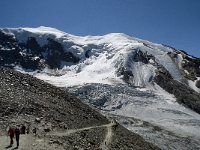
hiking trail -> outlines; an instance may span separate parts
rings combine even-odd
[[[14,143],[12,147],[9,147],[10,139],[10,137],[8,136],[0,136],[0,150],[5,150],[3,149],[11,150],[15,150],[15,149],[20,150],[31,150],[38,147],[39,145],[42,146],[38,143],[42,143],[45,142],[45,137],[42,139],[34,139],[33,140],[34,136],[33,134],[26,134],[24,135],[20,135],[20,138],[19,145],[18,149],[16,147],[16,141],[14,136],[14,140],[13,138]],[[101,143],[99,148],[103,149],[101,150],[106,150],[110,149],[108,147],[112,140],[113,131],[112,130],[113,125],[114,125],[112,121],[111,123],[99,126],[94,126],[77,129],[73,129],[67,130],[64,132],[54,132],[46,134],[46,136],[50,135],[60,136],[69,136],[70,134],[74,134],[74,133],[82,131],[87,130],[98,128],[107,128],[107,132],[105,137],[102,143]],[[41,149],[50,147],[44,143],[44,146],[40,147]],[[35,144],[39,144],[38,146],[36,145],[35,147]]]
[[[32,136],[31,134],[26,134],[28,135],[20,135],[20,139],[19,144],[21,146],[17,147],[19,148],[17,149],[16,144],[15,136],[13,140],[14,142],[14,143],[12,147],[9,147],[10,141],[10,137],[8,136],[0,136],[0,150],[5,150],[3,149],[11,150],[15,150],[15,149],[19,150],[32,150],[32,139],[31,135]]]

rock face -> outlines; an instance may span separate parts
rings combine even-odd
[[[0,41],[1,45],[0,50],[0,63],[3,67],[4,66],[14,67],[15,65],[19,65],[26,69],[36,70],[37,69],[41,70],[47,67],[51,69],[55,69],[56,68],[60,69],[62,66],[62,62],[66,62],[75,63],[79,62],[79,58],[75,56],[70,52],[65,52],[63,46],[58,42],[53,39],[49,38],[47,38],[47,43],[42,46],[39,45],[35,38],[36,37],[28,37],[27,41],[25,43],[17,41],[17,40],[14,35],[4,33],[1,29],[0,31]]]
[[[196,83],[196,87],[200,88],[200,81],[199,79]]]
[[[13,126],[21,124],[26,125],[30,130],[30,134],[22,136],[20,148],[44,149],[44,145],[48,149],[56,149],[61,150],[66,149],[100,149],[105,138],[109,131],[112,132],[110,138],[104,147],[118,149],[160,149],[145,141],[139,136],[118,125],[117,130],[113,130],[110,121],[97,112],[93,110],[88,106],[75,97],[71,96],[68,92],[53,86],[30,76],[19,73],[7,68],[0,67],[0,113],[1,117],[0,124],[0,128],[1,134],[0,138],[2,142],[4,139],[3,132],[6,136],[6,128],[9,126]],[[30,145],[25,142],[30,142],[25,140],[24,136],[28,138],[32,136]],[[37,128],[36,137],[32,133],[32,129]],[[0,143],[0,149],[4,143]],[[137,139],[137,142],[130,139]],[[123,140],[121,140],[121,136],[123,136]],[[45,141],[41,143],[38,141]]]
[[[187,108],[188,107],[197,112],[200,113],[200,94],[199,94],[184,84],[177,81],[172,78],[167,71],[163,72],[159,71],[154,79],[157,84],[159,85],[168,92],[174,95],[177,99],[177,100],[180,104],[184,104]]]
[[[200,59],[198,58],[191,58],[186,55],[184,60],[183,60],[182,64],[181,64],[184,70],[188,70],[186,71],[189,73],[184,76],[189,79],[194,81],[194,80],[198,79],[195,77],[200,77],[200,67],[199,69],[200,63]]]

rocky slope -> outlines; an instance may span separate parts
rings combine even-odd
[[[101,149],[101,147],[112,149],[158,149],[158,148],[149,143],[144,141],[141,137],[131,132],[119,125],[115,130],[114,130],[110,121],[83,103],[75,97],[71,96],[67,92],[48,84],[29,75],[25,75],[6,68],[0,67],[0,113],[1,117],[0,124],[1,135],[0,137],[1,141],[5,141],[4,137],[6,129],[9,125],[15,125],[24,124],[32,129],[35,127],[37,128],[37,135],[35,136],[31,134],[22,136],[20,149],[32,148],[33,149]],[[113,132],[110,136],[110,141],[103,147],[102,144],[108,131]],[[1,146],[10,143],[1,143],[0,148],[5,148]]]

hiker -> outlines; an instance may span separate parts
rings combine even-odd
[[[30,127],[27,127],[26,132],[28,135],[30,131]]]
[[[115,131],[119,124],[117,124],[119,123],[115,124],[112,126],[114,131]]]
[[[114,118],[111,122],[112,122],[112,127],[114,131],[115,131],[119,124],[118,123]]]
[[[37,128],[33,128],[32,132],[36,135],[37,130],[35,129]]]
[[[17,149],[19,147],[19,143],[20,133],[20,129],[17,127],[16,126],[15,133],[16,141],[17,145]]]
[[[21,134],[25,134],[26,133],[26,129],[25,125],[22,125],[21,130]]]
[[[11,147],[13,143],[14,133],[14,129],[10,127],[9,126],[8,134],[10,137],[10,145]]]

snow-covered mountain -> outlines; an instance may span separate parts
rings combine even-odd
[[[36,77],[59,87],[67,87],[69,91],[81,98],[86,103],[99,110],[105,115],[115,118],[123,125],[129,129],[140,134],[148,140],[154,143],[163,149],[178,149],[200,148],[200,93],[200,59],[189,55],[185,52],[162,44],[157,44],[147,41],[131,37],[121,33],[113,33],[102,36],[87,36],[83,37],[71,35],[53,28],[45,27],[37,28],[18,28],[0,29],[0,64],[4,66],[11,67],[21,72],[30,74]],[[190,145],[186,142],[189,141]]]

